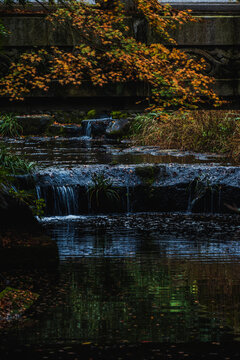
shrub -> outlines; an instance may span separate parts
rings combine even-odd
[[[37,199],[36,197],[36,193],[31,191],[21,190],[19,190],[15,188],[11,188],[9,191],[10,195],[14,196],[15,198],[29,206],[35,216],[42,217],[44,214],[44,209],[46,205],[44,199]]]
[[[23,174],[31,174],[34,168],[35,168],[35,164],[24,159],[14,154],[10,154],[7,148],[1,145],[0,150],[0,190],[8,191],[9,194],[17,199],[22,202],[23,202],[29,206],[33,213],[35,215],[40,217],[44,215],[45,200],[41,199],[37,199],[35,191],[29,191],[18,189],[16,183],[16,175]]]

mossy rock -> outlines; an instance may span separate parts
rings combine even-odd
[[[152,184],[156,179],[158,175],[160,170],[158,166],[154,165],[150,165],[152,166],[140,166],[135,168],[135,172],[137,176],[141,179],[144,184],[148,185],[152,185]]]
[[[110,114],[113,119],[126,119],[128,116],[128,114],[121,111],[112,111],[111,114]]]
[[[86,121],[88,119],[92,119],[96,118],[97,114],[97,111],[94,109],[90,110],[89,110],[86,115],[85,117]]]

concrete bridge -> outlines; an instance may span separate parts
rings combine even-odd
[[[235,107],[239,108],[240,98],[240,3],[236,2],[228,2],[221,0],[217,2],[209,1],[200,1],[194,0],[188,3],[179,1],[175,1],[171,6],[181,9],[192,9],[193,15],[201,18],[201,22],[184,25],[181,30],[176,33],[176,37],[179,47],[183,49],[197,57],[203,57],[207,62],[208,66],[207,70],[208,74],[214,76],[217,80],[215,89],[219,95],[232,101],[231,107]],[[11,61],[16,59],[21,52],[35,47],[46,47],[54,45],[64,48],[69,48],[73,45],[73,40],[71,36],[60,31],[53,32],[49,23],[45,19],[45,15],[37,13],[37,7],[33,6],[34,11],[30,14],[16,15],[0,12],[0,17],[3,23],[10,32],[10,34],[1,45],[0,60],[0,74],[3,75],[7,70]],[[72,89],[67,91],[63,90],[56,90],[37,98],[28,99],[28,103],[53,103],[61,98],[66,100],[84,104],[95,101],[100,103],[110,101],[112,105],[120,103],[127,105],[144,96],[144,88],[130,84],[125,84],[112,87],[106,87],[104,90],[87,86],[83,86],[80,90]],[[139,19],[132,19],[133,28],[137,37],[145,36],[143,25]],[[0,106],[6,106],[6,100],[0,99]],[[131,11],[131,0],[127,0],[130,11]]]

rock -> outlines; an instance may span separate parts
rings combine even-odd
[[[44,233],[40,224],[34,216],[30,208],[23,202],[15,198],[8,194],[7,190],[0,190],[0,269],[23,267],[56,267],[59,261],[57,244],[48,237]]]
[[[82,135],[88,136],[91,137],[99,137],[105,135],[107,127],[109,126],[109,123],[113,120],[110,118],[101,118],[99,119],[83,120],[81,124],[82,124]]]
[[[7,190],[1,189],[0,192],[0,227],[1,231],[5,231],[12,230],[21,232],[22,231],[33,234],[37,234],[41,233],[41,227],[39,223],[33,214],[30,208],[23,202],[19,200],[8,194]]]
[[[129,130],[130,120],[128,119],[115,119],[117,120],[113,120],[106,129],[106,135],[109,137],[114,137],[112,138],[120,137],[124,136],[128,131]]]
[[[52,116],[43,114],[35,115],[28,115],[16,116],[18,122],[22,127],[23,131],[23,135],[41,135],[45,133],[50,125],[52,124],[53,120]]]
[[[68,215],[64,209],[75,208],[78,203],[79,207],[74,214],[83,213],[88,211],[88,200],[86,189],[86,184],[89,186],[95,185],[92,180],[95,174],[104,174],[104,178],[108,180],[119,194],[121,201],[115,201],[110,210],[110,204],[107,211],[126,211],[129,203],[130,211],[134,212],[141,211],[181,211],[204,212],[216,212],[229,213],[230,211],[224,204],[232,205],[235,203],[239,208],[240,200],[240,168],[236,166],[202,165],[157,164],[153,165],[148,164],[142,165],[120,165],[112,166],[101,164],[96,165],[79,165],[70,169],[42,169],[36,176],[36,182],[41,190],[42,196],[46,201],[48,210],[50,210],[48,215],[60,215],[56,212],[56,203],[61,204],[61,208],[64,214]],[[66,206],[66,197],[67,201],[68,206]]]
[[[55,268],[58,264],[59,260],[57,243],[47,236],[43,235],[38,237],[31,237],[26,240],[25,244],[20,244],[13,246],[0,248],[0,269],[10,269],[22,267],[27,268],[25,267],[36,268],[40,267],[49,268]]]
[[[51,124],[48,130],[48,134],[52,136],[56,136],[73,137],[79,137],[81,134],[81,126],[77,125],[67,125],[55,124]]]

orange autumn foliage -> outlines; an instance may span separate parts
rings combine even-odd
[[[96,86],[103,86],[110,83],[120,83],[132,81],[146,83],[150,89],[149,100],[151,104],[150,108],[159,111],[172,107],[180,109],[189,108],[196,108],[198,104],[207,100],[216,106],[220,103],[219,99],[211,88],[214,79],[204,74],[205,64],[204,59],[196,60],[183,51],[175,47],[176,41],[171,35],[172,30],[185,23],[197,20],[191,16],[190,11],[176,11],[169,5],[163,5],[157,0],[133,0],[138,17],[146,21],[148,25],[148,31],[155,33],[160,41],[153,43],[139,41],[133,36],[133,32],[129,25],[129,14],[120,0],[101,0],[95,5],[91,5],[83,0],[63,2],[61,7],[49,14],[48,19],[55,28],[63,27],[72,35],[74,46],[69,52],[53,46],[49,52],[43,49],[22,54],[18,62],[11,65],[8,75],[0,80],[0,95],[9,97],[13,100],[21,100],[35,90],[48,91],[52,84],[57,83],[63,86],[69,85],[80,86],[85,81],[89,81]]]

